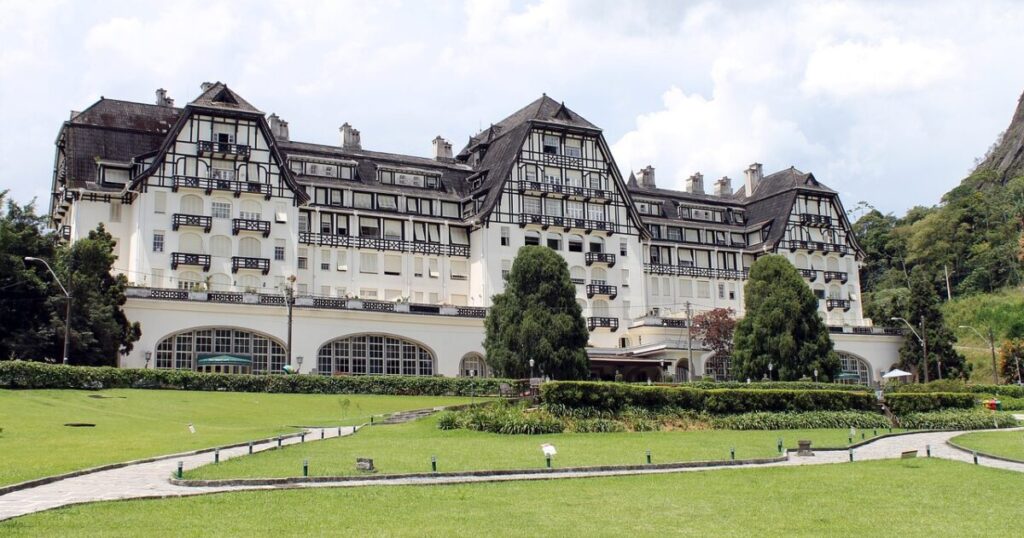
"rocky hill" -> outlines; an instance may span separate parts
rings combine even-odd
[[[975,172],[988,171],[993,171],[1000,182],[1004,183],[1013,178],[1024,174],[1024,94],[1018,99],[1018,105],[1009,126],[988,152],[977,168]]]

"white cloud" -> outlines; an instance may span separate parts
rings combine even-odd
[[[884,93],[924,89],[936,83],[956,76],[959,69],[959,59],[955,46],[947,41],[930,46],[921,43],[904,41],[897,38],[889,38],[875,44],[853,41],[848,41],[819,48],[810,55],[801,89],[812,95],[822,93],[840,97],[847,97],[871,93]]]

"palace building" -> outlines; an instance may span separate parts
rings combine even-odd
[[[729,358],[717,357],[687,337],[689,316],[720,306],[743,314],[745,278],[754,258],[767,253],[783,254],[798,268],[820,300],[820,310],[843,362],[845,380],[875,384],[896,360],[903,333],[874,327],[862,315],[858,271],[862,256],[837,193],[808,173],[791,168],[765,175],[760,164],[751,165],[736,186],[728,176],[715,180],[709,193],[699,172],[686,180],[683,192],[657,187],[653,166],[622,177],[600,128],[546,95],[471,137],[457,154],[441,136],[434,139],[430,158],[364,150],[360,131],[344,123],[336,146],[291,141],[287,122],[274,114],[266,115],[222,83],[203,83],[200,96],[180,108],[160,89],[154,104],[102,99],[62,124],[57,139],[50,217],[62,240],[74,241],[102,223],[117,239],[115,270],[129,278],[127,316],[142,325],[142,337],[121,366],[280,374],[289,362],[303,373],[327,375],[490,375],[483,358],[484,319],[492,296],[501,292],[517,251],[522,245],[544,245],[566,259],[590,333],[589,355],[596,378],[656,379],[665,373],[678,379],[729,378]]]

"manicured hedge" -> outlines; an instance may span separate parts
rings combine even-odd
[[[501,379],[394,376],[355,376],[333,377],[313,375],[255,375],[199,373],[190,371],[53,365],[44,363],[19,361],[0,361],[0,388],[19,389],[88,389],[123,388],[166,389],[209,391],[332,394],[446,395],[497,395],[503,382],[517,392],[525,390],[525,381]]]
[[[864,385],[794,381],[760,381],[749,383],[734,381],[719,382],[703,381],[685,382],[671,386],[679,386],[702,389],[738,389],[761,390],[819,390],[865,392],[874,390]]]
[[[935,392],[937,393],[901,393],[889,394],[885,396],[885,402],[893,413],[897,415],[903,415],[911,413],[920,413],[952,408],[967,409],[975,407],[978,403],[975,395],[968,393]]]
[[[909,429],[934,429],[967,430],[1016,427],[1021,424],[1011,413],[995,412],[978,409],[946,409],[948,410],[919,413],[911,413],[900,418],[900,426]]]
[[[1024,398],[1024,386],[1014,385],[968,384],[958,380],[940,380],[922,384],[901,383],[886,389],[893,392],[904,393],[939,392],[948,392],[981,394],[1020,398]]]
[[[541,386],[542,398],[547,405],[559,405],[574,408],[591,408],[615,411],[631,406],[652,409],[672,407],[718,414],[728,414],[761,411],[821,411],[872,410],[877,407],[875,396],[866,392],[815,390],[793,390],[719,389],[707,390],[688,387],[635,385],[603,382],[552,382]]]
[[[813,412],[789,413],[774,413],[760,412],[714,417],[711,422],[712,426],[717,429],[746,430],[826,429],[849,428],[885,428],[891,426],[888,419],[881,413],[861,411],[817,411]]]

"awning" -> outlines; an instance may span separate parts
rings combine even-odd
[[[227,365],[232,366],[240,366],[251,367],[252,363],[251,358],[243,356],[227,355],[216,355],[201,357],[197,360],[199,366],[223,366]]]
[[[860,375],[854,372],[842,372],[836,376],[836,380],[860,380]]]

